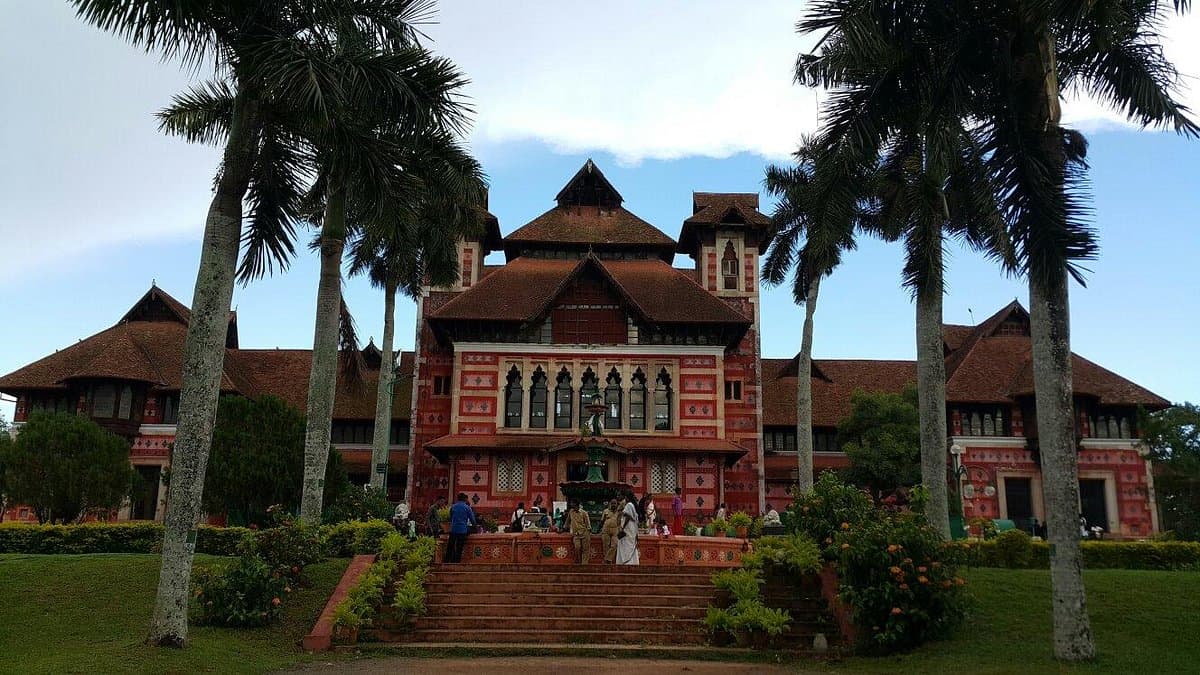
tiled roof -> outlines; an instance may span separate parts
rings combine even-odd
[[[548,243],[603,247],[626,245],[675,248],[675,240],[623,207],[607,208],[596,206],[555,206],[504,238],[506,250],[523,243]]]
[[[661,260],[605,260],[590,256],[578,260],[519,258],[490,273],[473,286],[429,314],[433,320],[460,320],[531,321],[543,314],[571,279],[589,264],[595,265],[614,285],[634,311],[649,321],[660,323],[722,323],[749,325],[749,319],[701,287],[690,274],[676,269]]]
[[[693,214],[684,220],[677,248],[678,253],[690,255],[694,254],[699,236],[698,229],[719,226],[730,228],[747,228],[757,231],[769,231],[770,218],[758,210],[759,200],[757,193],[725,193],[693,192]],[[758,248],[764,251],[769,243],[769,238],[758,242]]]
[[[1096,396],[1101,404],[1120,405],[1141,405],[1153,410],[1170,406],[1171,402],[1160,396],[1083,357],[1073,354],[1072,359],[1073,391],[1077,394]],[[1030,360],[1025,366],[1014,381],[1011,390],[1012,395],[1030,395],[1034,393],[1032,364]]]
[[[177,391],[182,385],[183,357],[187,326],[178,320],[191,318],[188,309],[159,289],[152,288],[117,325],[111,327],[0,378],[0,391],[13,392],[32,390],[65,388],[68,381],[78,379],[119,379],[145,382],[153,391]],[[303,410],[306,404],[311,358],[311,350],[257,350],[227,349],[220,391],[253,396],[272,394]],[[353,389],[340,384],[335,404],[335,419],[373,419],[378,370],[364,370],[362,386]],[[409,419],[411,410],[412,352],[402,352],[400,356],[400,373],[394,390],[393,419]],[[148,298],[169,308],[166,314],[156,310],[155,320],[127,320],[145,306]]]
[[[834,427],[851,412],[851,395],[857,390],[872,392],[900,392],[906,384],[916,382],[916,367],[914,361],[846,360],[814,359],[814,366],[829,379],[812,378],[813,426]],[[791,426],[796,424],[796,383],[794,359],[762,359],[762,383],[763,425],[768,426]]]

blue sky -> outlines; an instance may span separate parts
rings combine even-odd
[[[786,72],[802,42],[790,33],[796,3],[765,2],[728,19],[740,25],[728,46],[717,45],[691,70],[680,67],[692,49],[695,31],[729,4],[698,1],[664,30],[659,6],[628,5],[625,16],[650,15],[613,39],[563,32],[556,25],[595,10],[587,4],[543,6],[537,22],[524,21],[493,3],[447,3],[439,24],[429,30],[440,48],[470,73],[477,122],[470,140],[491,178],[491,206],[506,234],[552,206],[553,194],[591,156],[625,197],[627,207],[674,237],[689,211],[691,190],[758,191],[765,163],[785,158],[799,133],[815,126],[814,93],[791,86]],[[0,6],[0,114],[1,198],[7,207],[0,214],[0,314],[7,325],[0,345],[1,374],[110,326],[154,281],[184,302],[190,302],[201,228],[217,154],[157,135],[151,113],[195,78],[79,23],[59,4],[20,0]],[[1076,351],[1172,400],[1200,400],[1200,284],[1197,280],[1200,145],[1165,133],[1133,131],[1085,100],[1067,105],[1067,117],[1089,132],[1095,210],[1102,248],[1085,288],[1073,288],[1072,317]],[[865,240],[822,288],[816,327],[817,357],[913,358],[913,305],[899,283],[900,249]],[[304,248],[290,271],[235,291],[243,347],[311,347],[316,261]],[[1015,297],[1025,303],[1027,291],[978,255],[954,248],[950,264],[945,312],[948,323],[980,321]],[[764,353],[784,357],[797,351],[800,314],[786,289],[764,290]],[[350,279],[346,295],[364,337],[381,333],[382,298],[361,279]],[[1180,25],[1172,50],[1186,75],[1200,75],[1200,23],[1194,15]],[[412,347],[413,307],[403,303],[398,312],[398,344]],[[588,16],[603,36],[608,15]],[[648,35],[659,36],[648,60],[644,44]],[[11,403],[0,403],[0,414],[11,420]]]

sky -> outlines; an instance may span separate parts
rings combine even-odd
[[[632,211],[674,237],[690,211],[691,191],[759,191],[765,165],[786,161],[801,134],[817,128],[820,93],[791,83],[795,54],[812,46],[792,28],[803,11],[803,2],[711,0],[581,2],[574,0],[505,2],[442,1],[437,23],[424,27],[431,47],[456,62],[472,81],[467,90],[475,117],[468,142],[490,175],[490,207],[507,234],[549,208],[557,191],[589,157],[598,163]],[[190,304],[203,225],[218,153],[159,134],[153,114],[199,78],[79,21],[66,3],[47,0],[4,0],[0,5],[0,320],[0,373],[6,373],[112,325],[153,283]],[[1074,351],[1175,401],[1200,400],[1200,284],[1195,270],[1200,258],[1200,142],[1135,128],[1095,102],[1071,95],[1063,118],[1089,135],[1094,218],[1102,249],[1083,287],[1071,289]],[[866,239],[824,285],[818,306],[814,352],[818,358],[914,358],[914,306],[900,283],[901,253],[897,247]],[[290,270],[234,291],[242,346],[310,348],[317,277],[316,257],[302,248]],[[951,323],[979,322],[1015,298],[1027,305],[1027,289],[980,256],[951,244],[945,317]],[[763,289],[763,349],[766,356],[790,356],[798,349],[801,314],[787,289]],[[1163,48],[1183,74],[1184,100],[1200,110],[1200,13],[1169,21]],[[381,334],[382,296],[363,280],[351,278],[345,295],[364,338]],[[415,311],[411,303],[398,305],[397,345],[412,348]],[[12,402],[0,402],[0,415],[11,420]]]

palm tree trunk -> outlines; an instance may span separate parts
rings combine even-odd
[[[802,334],[802,342],[798,360],[796,405],[797,403],[797,444],[798,466],[797,488],[802,495],[812,491],[813,483],[812,385],[811,378],[814,316],[819,292],[820,279],[818,275],[810,284],[805,302],[805,318]]]
[[[216,189],[207,215],[184,352],[179,416],[170,459],[171,478],[165,513],[161,567],[149,642],[161,646],[184,647],[188,636],[187,612],[190,580],[203,487],[216,415],[241,232],[243,198],[248,186],[258,138],[260,102],[257,91],[241,87],[235,98],[230,130]]]
[[[393,362],[394,312],[397,284],[392,280],[388,280],[385,285],[385,300],[381,363],[377,389],[377,395],[372,452],[372,470],[370,483],[373,488],[386,489],[387,470],[380,472],[377,468],[389,462],[390,433],[395,376]]]
[[[1068,278],[1064,270],[1061,283],[1045,289],[1036,283],[1030,282],[1032,352],[1039,442],[1042,465],[1046,526],[1051,552],[1050,564],[1052,588],[1054,649],[1056,658],[1073,661],[1093,659],[1095,653],[1082,576],[1082,557],[1079,538],[1080,509],[1069,331]]]
[[[942,237],[936,236],[929,239],[933,275],[922,288],[918,289],[916,301],[916,320],[918,399],[920,431],[922,483],[928,492],[929,500],[926,506],[926,516],[931,526],[946,539],[950,539],[947,486],[947,462],[946,383],[942,333],[943,305],[943,286],[941,281]]]
[[[330,188],[327,197],[326,211],[320,241],[320,275],[317,295],[313,350],[307,406],[304,471],[300,518],[308,524],[318,524],[321,518],[325,473],[330,447],[330,435],[336,388],[339,326],[341,299],[341,268],[346,232],[344,190],[340,186]]]

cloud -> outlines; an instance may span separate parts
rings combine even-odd
[[[609,151],[628,164],[647,158],[670,159],[696,155],[722,158],[742,151],[774,159],[786,158],[801,134],[818,128],[816,93],[791,83],[791,67],[798,52],[811,46],[793,31],[804,6],[792,1],[758,0],[751,2],[704,0],[647,3],[642,1],[501,3],[460,1],[441,3],[440,24],[429,29],[437,50],[455,60],[473,80],[469,89],[479,114],[473,140],[478,144],[535,139],[567,152]],[[1166,51],[1182,72],[1200,77],[1200,16],[1172,17],[1167,27]],[[1065,107],[1064,120],[1087,130],[1130,125],[1121,114],[1087,99],[1072,98]],[[1200,94],[1194,85],[1187,97],[1200,109]]]

